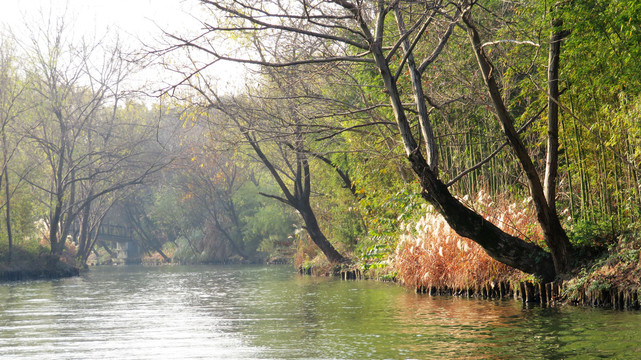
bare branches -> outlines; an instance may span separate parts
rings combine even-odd
[[[345,37],[340,37],[329,33],[325,33],[307,30],[299,27],[294,27],[276,23],[271,23],[260,20],[260,17],[247,14],[224,5],[221,2],[215,1],[202,0],[203,3],[210,5],[228,14],[247,21],[259,27],[252,29],[252,31],[258,31],[270,29],[282,30],[286,32],[297,33],[312,37],[335,41],[353,46],[365,50],[369,48],[366,44],[354,41]],[[279,15],[268,16],[275,19],[287,18],[290,16],[285,16]],[[243,5],[245,9],[251,10],[251,7],[245,6]],[[352,4],[350,10],[355,7]],[[216,28],[210,28],[210,30],[216,30]],[[349,4],[346,1],[342,3]],[[316,17],[317,20],[322,17]]]
[[[487,46],[491,46],[503,43],[510,43],[520,45],[530,45],[536,47],[540,47],[540,45],[531,41],[522,41],[507,39],[503,39],[505,40],[498,40],[490,42],[486,42],[481,45],[481,49]]]

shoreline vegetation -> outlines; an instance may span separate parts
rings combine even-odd
[[[615,236],[603,233],[574,231],[572,239],[577,260],[570,273],[562,274],[555,281],[547,282],[501,263],[488,256],[478,244],[459,235],[449,227],[443,218],[430,209],[426,209],[426,214],[414,223],[402,225],[404,232],[400,237],[394,250],[384,247],[374,247],[353,266],[334,268],[320,256],[304,261],[313,257],[314,252],[305,247],[300,247],[295,264],[301,274],[314,275],[339,275],[345,280],[369,278],[396,282],[419,293],[433,295],[442,295],[498,299],[510,298],[519,299],[525,303],[538,303],[542,305],[568,304],[625,310],[641,309],[641,238],[637,232],[632,230]],[[462,199],[507,233],[524,235],[531,242],[542,243],[541,230],[535,224],[533,211],[527,209],[527,200],[522,204],[492,198],[481,192],[473,201]]]
[[[621,235],[608,249],[603,249],[598,256],[591,252],[588,257],[596,260],[587,261],[571,274],[565,274],[564,278],[546,284],[529,275],[499,263],[487,256],[478,245],[455,234],[442,220],[427,214],[411,229],[406,227],[407,232],[400,240],[396,251],[392,254],[383,249],[382,254],[371,253],[354,263],[339,265],[329,264],[308,241],[306,246],[299,246],[293,264],[301,275],[318,276],[337,276],[344,280],[357,280],[368,279],[393,282],[422,294],[433,296],[452,296],[488,299],[514,299],[529,304],[538,304],[542,306],[573,305],[622,310],[641,310],[641,241],[636,233]],[[0,264],[0,282],[40,280],[52,280],[80,275],[81,269],[68,263],[73,257],[61,257],[40,253],[36,254],[17,247],[10,264],[4,258]],[[495,212],[502,214],[503,221],[512,225],[527,224],[528,212],[523,210],[517,212],[512,207]],[[180,265],[174,262],[165,263],[152,254],[142,259],[142,266]],[[231,259],[223,263],[248,263]],[[308,260],[315,253],[315,258]]]
[[[400,279],[395,271],[390,272],[362,270],[361,266],[342,267],[329,264],[302,265],[297,268],[300,275],[309,276],[339,276],[343,280],[363,280],[367,279],[393,282],[413,290],[417,293],[432,296],[452,296],[493,300],[519,300],[526,304],[537,304],[544,306],[568,305],[620,310],[641,310],[641,287],[639,283],[641,272],[641,262],[634,263],[626,261],[627,253],[618,249],[608,253],[601,258],[580,269],[574,276],[567,276],[567,280],[561,280],[545,283],[524,274],[506,278],[499,282],[494,281],[478,282],[472,286],[465,287],[442,284],[429,286],[407,283]]]
[[[287,245],[290,261],[300,274],[316,276],[339,276],[344,280],[370,279],[393,282],[422,294],[468,297],[488,299],[516,299],[525,303],[546,306],[566,304],[625,310],[641,309],[641,235],[632,228],[627,232],[615,235],[602,231],[575,229],[571,234],[577,260],[571,273],[563,274],[549,283],[494,260],[476,243],[457,234],[440,215],[427,205],[420,208],[423,216],[400,223],[400,234],[394,243],[389,245],[376,244],[365,251],[350,253],[342,249],[352,261],[341,264],[331,264],[309,237],[301,236]],[[80,275],[80,268],[73,265],[75,257],[75,247],[68,243],[61,257],[48,254],[45,246],[14,247],[11,263],[6,250],[1,252],[4,256],[0,261],[0,282],[63,278]],[[528,205],[528,199],[518,202],[490,197],[487,193],[481,192],[473,199],[461,199],[508,234],[520,234],[536,244],[543,243],[541,231],[534,220],[535,214]],[[164,256],[150,251],[139,263],[147,266],[156,265],[194,263],[246,264],[253,263],[287,263],[287,256],[268,256],[252,261],[238,257],[230,257],[222,261],[182,261],[174,247],[164,247]],[[92,264],[116,264],[108,251],[100,250]]]

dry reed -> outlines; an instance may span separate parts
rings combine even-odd
[[[526,275],[515,269],[496,261],[488,256],[480,245],[460,236],[448,226],[445,219],[428,206],[426,215],[415,224],[413,232],[410,224],[405,225],[406,232],[401,237],[396,250],[395,265],[399,279],[403,284],[420,289],[435,289],[477,290],[489,284],[496,285],[505,281],[513,281],[523,279]],[[529,209],[527,202],[522,204],[500,200],[492,200],[482,191],[471,204],[466,198],[462,199],[472,208],[506,232],[540,242],[541,232],[536,222],[536,217]]]

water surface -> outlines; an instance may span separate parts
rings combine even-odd
[[[419,295],[395,285],[371,281],[341,281],[336,279],[300,277],[289,267],[237,266],[159,267],[97,267],[80,277],[55,281],[18,282],[0,285],[0,359],[381,359],[602,359],[641,359],[641,313],[568,307],[546,308],[527,308],[517,301],[489,301]]]

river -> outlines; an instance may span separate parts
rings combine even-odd
[[[0,359],[442,359],[576,359],[607,358],[630,359],[641,358],[641,313],[571,307],[524,307],[520,302],[511,300],[489,301],[419,295],[393,284],[370,281],[342,281],[337,279],[300,277],[288,266],[176,266],[154,267],[97,267],[79,277],[52,281],[17,282],[0,285]]]

